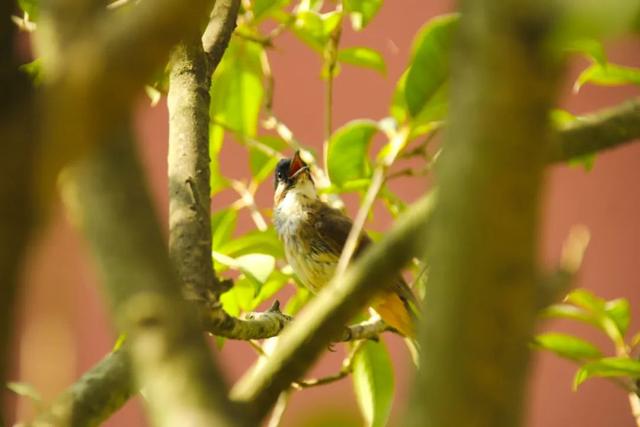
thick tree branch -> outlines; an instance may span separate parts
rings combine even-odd
[[[53,403],[49,408],[30,424],[31,427],[78,426],[92,427],[100,424],[123,405],[134,392],[134,387],[131,381],[130,363],[127,356],[121,349],[109,354],[93,368],[85,374]],[[101,384],[97,388],[96,384]]]
[[[110,134],[110,143],[101,144],[89,157],[68,171],[64,184],[67,204],[91,246],[119,328],[127,337],[126,350],[130,358],[136,386],[144,387],[147,405],[154,424],[160,426],[191,425],[242,426],[241,418],[227,401],[223,381],[211,360],[211,356],[191,309],[182,299],[179,284],[171,266],[159,226],[156,220],[133,145],[129,127],[121,127],[118,134]]]
[[[329,343],[338,339],[344,325],[364,307],[375,293],[395,277],[398,270],[423,250],[423,240],[414,237],[424,235],[432,203],[432,197],[424,197],[399,218],[391,231],[352,265],[342,277],[335,279],[314,298],[291,325],[281,333],[277,347],[265,362],[255,366],[239,380],[232,390],[232,398],[246,403],[248,411],[252,412],[256,420],[261,420],[268,412],[280,394],[303,375]]]
[[[640,138],[640,100],[634,99],[608,109],[584,116],[577,120],[569,123],[558,130],[558,136],[551,145],[550,161],[554,163],[569,160],[576,157],[592,154],[613,148],[623,144],[631,142]]]
[[[548,3],[534,0],[470,0],[461,2],[461,20],[452,58],[452,69],[450,121],[438,166],[439,195],[429,236],[428,256],[430,268],[421,340],[421,362],[407,426],[455,426],[472,424],[477,427],[503,427],[520,425],[529,356],[528,345],[534,326],[538,307],[536,254],[539,231],[539,204],[543,173],[551,140],[548,116],[555,99],[559,68],[548,51],[548,36],[554,21]]]
[[[84,5],[98,2],[58,1],[43,9],[38,42],[45,64],[45,110],[46,138],[41,157],[39,191],[43,200],[49,200],[56,174],[65,164],[81,155],[86,148],[96,144],[102,131],[109,128],[113,122],[127,117],[134,98],[151,75],[165,63],[170,49],[181,39],[196,37],[214,3],[214,0],[198,0],[190,2],[188,8],[180,0],[142,0],[125,13],[95,12],[77,24],[75,12],[85,9]],[[61,46],[55,33],[71,25],[75,26],[73,33]],[[71,4],[67,13],[54,13],[61,4]]]
[[[19,60],[16,50],[16,28],[10,20],[15,7],[14,1],[4,1],[0,6],[0,100],[0,181],[0,349],[0,386],[3,390],[0,394],[0,402],[3,398],[10,355],[12,328],[21,269],[28,238],[34,221],[32,181],[34,170],[34,155],[36,147],[35,126],[32,88],[27,76],[18,70]],[[0,404],[0,426],[5,418]]]

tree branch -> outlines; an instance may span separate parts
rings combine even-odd
[[[131,381],[130,363],[127,356],[121,349],[109,354],[60,396],[56,400],[52,405],[29,425],[33,427],[64,426],[83,426],[90,427],[99,425],[122,406],[134,392],[134,387]],[[101,384],[97,388],[96,384]]]
[[[126,350],[131,359],[136,387],[144,387],[149,412],[154,425],[173,426],[182,424],[231,426],[242,425],[242,418],[227,401],[223,380],[211,360],[211,356],[191,309],[182,299],[178,282],[172,268],[144,181],[141,167],[138,163],[128,127],[119,128],[119,135],[110,134],[110,144],[103,144],[86,159],[68,171],[63,188],[70,211],[78,222],[92,249],[117,322],[118,329],[127,334]]]
[[[543,173],[551,140],[548,116],[555,99],[560,66],[551,57],[547,42],[554,20],[547,3],[533,0],[509,0],[503,1],[476,0],[461,2],[461,17],[452,56],[450,120],[438,166],[439,195],[429,236],[428,257],[430,267],[421,336],[421,361],[407,425],[436,427],[472,424],[477,427],[520,426],[529,355],[528,345],[534,326],[538,307],[536,259],[539,230],[539,204]]]
[[[7,380],[14,315],[22,264],[29,236],[35,221],[33,208],[34,196],[33,192],[34,156],[37,146],[34,119],[33,91],[27,75],[19,70],[19,59],[16,50],[16,27],[11,22],[11,16],[15,9],[14,1],[5,1],[0,6],[0,105],[0,237],[0,317],[0,348],[5,349],[0,352],[0,385],[3,386]],[[4,419],[2,405],[0,405],[0,426]],[[3,401],[4,389],[0,394],[0,401]]]
[[[634,99],[611,108],[587,115],[569,123],[558,130],[558,137],[552,142],[550,159],[551,163],[566,161],[576,157],[587,155],[614,148],[620,145],[640,139],[640,99]]]
[[[65,13],[54,13],[61,2],[46,2],[52,6],[44,8],[38,46],[45,63],[44,107],[45,111],[46,138],[41,157],[39,191],[43,200],[49,200],[55,178],[61,168],[70,161],[77,158],[100,139],[99,135],[110,127],[113,122],[127,118],[134,98],[151,75],[165,63],[170,50],[180,39],[196,37],[215,0],[198,0],[190,2],[187,8],[180,0],[142,0],[125,13],[114,13],[104,10],[83,17],[74,32],[62,45],[56,46],[58,29],[65,27],[66,21],[74,21],[79,10],[87,8],[83,5],[96,2],[69,2],[73,6]],[[52,28],[45,23],[53,21],[56,27]]]
[[[434,197],[424,197],[397,220],[395,226],[383,239],[362,255],[347,271],[345,275],[333,281],[318,294],[298,316],[296,321],[284,330],[274,351],[264,363],[252,367],[233,387],[231,394],[234,399],[246,403],[247,411],[251,411],[256,420],[261,420],[268,412],[282,391],[286,389],[303,375],[329,343],[340,337],[343,326],[366,305],[371,298],[394,278],[398,270],[423,250],[423,239],[416,239],[415,236],[424,235]]]

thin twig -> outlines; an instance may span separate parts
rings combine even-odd
[[[250,192],[245,184],[240,181],[236,180],[230,180],[231,186],[240,196],[245,203],[245,206],[249,209],[251,217],[255,224],[257,228],[261,231],[265,231],[269,228],[264,218],[260,212],[255,201],[254,195]]]
[[[397,152],[391,154],[378,165],[374,171],[370,184],[362,204],[356,216],[340,257],[335,274],[336,277],[341,277],[345,272],[354,253],[358,243],[368,215],[373,206],[379,192],[384,184],[386,171],[393,163],[399,153]],[[391,138],[398,138],[397,146],[403,146],[408,137],[409,129],[403,128],[396,132]]]

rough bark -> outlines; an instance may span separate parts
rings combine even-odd
[[[538,305],[536,259],[539,230],[539,204],[544,171],[551,139],[548,116],[555,97],[559,66],[553,61],[547,38],[553,22],[550,3],[524,0],[469,0],[461,2],[461,21],[453,54],[450,120],[437,173],[439,196],[430,230],[428,257],[430,268],[421,340],[421,366],[413,396],[409,426],[517,426],[522,422],[524,389],[529,362],[528,344],[533,330]]]
[[[109,354],[92,369],[85,374],[64,393],[58,397],[54,403],[34,421],[29,425],[33,427],[78,426],[84,426],[91,427],[99,425],[122,406],[134,392],[134,387],[132,383],[129,360],[121,349]],[[101,387],[95,387],[98,383]],[[116,389],[119,393],[113,393]]]

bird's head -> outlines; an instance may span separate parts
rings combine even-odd
[[[299,151],[296,151],[293,157],[280,160],[275,171],[275,186],[274,203],[276,207],[283,201],[288,194],[306,197],[312,199],[317,197],[314,184],[310,172],[309,168],[305,162],[301,159]]]

